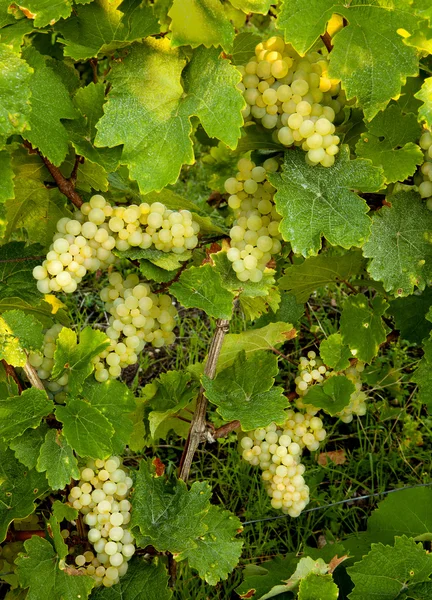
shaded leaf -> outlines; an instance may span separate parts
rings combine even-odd
[[[432,328],[432,323],[428,320],[426,320],[426,316],[432,304],[432,289],[426,288],[421,295],[416,294],[403,298],[397,298],[391,302],[388,311],[395,319],[395,328],[400,331],[401,338],[412,343],[421,344],[423,340],[428,336]]]
[[[64,520],[70,521],[74,520],[78,517],[78,513],[77,509],[73,508],[73,507],[58,500],[55,500],[52,506],[52,512],[54,517],[60,524]]]
[[[8,398],[0,398],[0,437],[8,442],[21,435],[29,428],[36,428],[40,423],[42,418],[51,413],[54,407],[54,403],[48,397],[45,391],[34,388],[29,388],[23,391],[21,395]]]
[[[235,37],[232,50],[231,57],[233,64],[238,65],[245,65],[255,53],[255,47],[262,40],[259,36],[251,32],[242,32]]]
[[[329,367],[337,371],[341,371],[347,369],[350,364],[349,360],[352,356],[350,349],[343,342],[340,334],[336,333],[331,335],[320,344],[320,355],[325,364]]]
[[[306,399],[306,403],[323,410],[332,416],[334,416],[342,411],[350,402],[350,395],[355,392],[355,386],[348,378],[342,375],[336,375],[328,379],[321,385],[313,385],[308,391]]]
[[[43,248],[39,245],[35,244],[26,246],[24,242],[13,241],[0,247],[0,299],[9,298],[19,295],[22,300],[35,304],[39,304],[41,297],[40,292],[37,290],[36,283],[32,276],[32,270],[36,266],[43,260]],[[15,305],[13,308],[20,308]]]
[[[41,425],[34,429],[29,429],[19,436],[10,441],[9,445],[18,460],[30,469],[34,469],[36,466],[41,447],[45,440],[45,436],[48,430],[48,426],[44,423],[41,423]]]

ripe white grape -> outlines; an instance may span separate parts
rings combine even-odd
[[[61,324],[57,324],[45,331],[43,345],[43,356],[35,352],[29,352],[29,362],[34,367],[48,392],[50,397],[54,397],[57,402],[64,402],[64,396],[68,389],[68,375],[64,374],[57,380],[51,380],[51,375],[54,364],[54,354],[56,341],[63,327]]]
[[[426,129],[420,138],[419,143],[424,152],[424,162],[420,167],[414,178],[414,181],[418,187],[418,191],[421,197],[425,199],[427,208],[432,210],[432,133]]]
[[[118,582],[119,578],[127,572],[128,562],[135,552],[135,545],[133,535],[126,527],[130,520],[131,503],[126,499],[132,486],[132,479],[128,477],[119,457],[112,456],[105,460],[88,460],[86,465],[80,469],[80,481],[69,491],[68,502],[84,515],[83,522],[89,527],[88,540],[93,546],[95,554],[89,550],[75,557],[75,563],[81,573],[94,577],[96,586],[104,585],[109,587]],[[107,495],[105,489],[108,484],[111,494]],[[120,483],[124,488],[118,490]]]
[[[245,121],[258,120],[266,129],[274,129],[273,138],[285,146],[299,145],[306,153],[305,161],[313,165],[320,164],[325,167],[330,167],[334,162],[340,140],[335,133],[334,121],[346,102],[346,97],[339,82],[328,77],[328,59],[319,52],[309,52],[303,57],[297,54],[289,44],[285,44],[282,38],[276,36],[256,45],[255,54],[244,67],[239,67],[242,77],[242,90],[247,105],[243,113]],[[239,190],[232,180],[227,193],[236,194]]]

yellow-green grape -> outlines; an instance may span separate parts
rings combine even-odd
[[[40,379],[42,380],[50,396],[54,397],[57,402],[61,402],[64,393],[68,391],[68,374],[66,373],[56,380],[52,381],[51,376],[54,364],[54,355],[57,339],[64,326],[60,324],[56,324],[45,332],[43,346],[43,355],[35,352],[30,352],[29,357],[29,362],[36,370]]]
[[[18,556],[20,552],[25,552],[24,542],[18,541],[16,542],[6,542],[0,546],[0,580],[9,584],[13,590],[15,588],[19,585],[18,577],[16,573],[16,569],[15,560]]]
[[[24,531],[37,530],[41,529],[38,516],[35,512],[29,516],[23,519],[18,519],[14,520],[13,524],[15,531]]]
[[[276,159],[267,159],[262,166],[257,166],[247,158],[241,158],[237,166],[239,170],[235,177],[229,178],[225,183],[225,189],[230,195],[228,203],[233,210],[236,218],[230,232],[230,248],[227,253],[227,257],[232,263],[232,267],[240,281],[246,281],[257,282],[261,281],[265,269],[272,256],[280,252],[281,246],[279,228],[281,217],[277,212],[273,201],[274,189],[267,179],[267,173],[276,171],[279,165]]]
[[[42,264],[34,268],[33,275],[37,281],[38,290],[44,294],[55,292],[73,293],[87,272],[94,272],[99,269],[104,269],[117,260],[111,250],[115,247],[115,240],[105,222],[112,213],[113,209],[101,195],[94,195],[89,202],[83,204],[79,210],[75,212],[72,219],[64,217],[57,222],[57,232],[54,237],[46,257]]]
[[[333,166],[339,147],[340,139],[335,133],[334,121],[341,112],[347,98],[338,81],[328,77],[328,58],[319,52],[309,52],[303,58],[288,44],[281,38],[276,36],[256,45],[255,54],[244,67],[239,67],[242,77],[242,90],[247,105],[243,113],[246,122],[250,120],[259,121],[266,128],[273,131],[274,140],[286,146],[300,146],[306,153],[305,161],[312,165],[320,164],[325,167]]]
[[[88,528],[88,540],[93,545],[94,552],[88,551],[75,557],[75,564],[79,571],[92,577],[98,586],[110,587],[118,582],[120,577],[126,573],[128,568],[128,562],[135,552],[135,540],[128,528],[130,521],[131,504],[128,499],[133,482],[117,456],[112,456],[105,460],[96,460],[90,459],[80,470],[80,480],[69,491],[68,502],[84,516],[83,520]]]
[[[415,178],[415,182],[418,186],[419,195],[426,200],[426,205],[428,209],[432,210],[432,133],[428,131],[425,131],[420,138],[419,143],[424,152],[425,161],[421,166]]]
[[[153,247],[164,252],[173,252],[177,254],[181,254],[196,247],[198,243],[198,235],[200,228],[198,223],[194,221],[191,213],[187,210],[172,211],[159,201],[150,205],[145,203],[123,207],[115,207],[111,218],[108,223],[108,227],[116,239],[116,249],[124,251],[134,246],[145,249]]]
[[[108,327],[106,333],[111,341],[110,346],[92,361],[95,363],[95,377],[97,381],[105,381],[110,378],[120,377],[121,369],[137,362],[139,354],[147,342],[158,348],[172,344],[176,338],[173,332],[176,322],[177,310],[173,304],[170,296],[153,294],[148,284],[141,282],[136,274],[129,275],[125,280],[119,272],[113,272],[109,277],[109,285],[101,290],[100,296],[105,305],[106,312],[110,314]]]
[[[330,374],[320,358],[317,357],[315,351],[309,351],[306,357],[302,356],[299,362],[298,375],[295,379],[296,387],[296,392],[300,397],[296,402],[296,406],[299,408],[304,408],[308,407],[310,410],[310,405],[306,405],[301,399],[306,396],[310,387],[316,384],[322,383]],[[314,412],[318,412],[317,408]]]
[[[341,412],[337,414],[343,422],[348,423],[353,420],[353,415],[364,416],[367,410],[366,402],[367,398],[367,394],[362,391],[361,373],[362,373],[365,367],[364,362],[358,361],[355,365],[346,369],[344,373],[349,380],[355,385],[355,390],[350,397],[350,403]]]

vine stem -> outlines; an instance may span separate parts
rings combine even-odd
[[[203,386],[201,386],[198,396],[196,408],[190,427],[188,436],[180,463],[180,473],[179,477],[185,481],[188,479],[194,455],[200,443],[206,440],[207,436],[206,414],[207,406],[207,400],[205,396]],[[229,329],[229,321],[226,319],[218,319],[216,325],[216,329],[210,345],[207,362],[203,373],[212,380],[215,376],[217,363],[224,338]]]

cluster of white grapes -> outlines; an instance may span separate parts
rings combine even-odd
[[[256,46],[255,54],[244,67],[239,67],[242,77],[242,82],[239,86],[243,93],[247,106],[243,113],[245,120],[258,120],[266,129],[273,130],[273,139],[285,146],[299,145],[306,153],[306,162],[313,165],[320,164],[325,167],[333,166],[339,147],[340,139],[335,133],[334,121],[346,102],[346,97],[341,88],[339,81],[329,78],[327,73],[329,64],[327,58],[319,52],[309,52],[303,57],[297,54],[291,45],[285,43],[281,37],[274,36]]]
[[[366,403],[367,397],[366,393],[362,391],[361,373],[365,367],[363,361],[358,361],[341,373],[336,371],[331,371],[327,369],[322,360],[318,357],[314,351],[309,351],[306,357],[301,357],[299,364],[299,375],[295,378],[296,388],[296,393],[300,396],[296,401],[296,406],[301,409],[307,409],[309,413],[315,414],[320,410],[308,404],[304,399],[312,385],[321,384],[327,378],[340,374],[344,375],[355,385],[355,391],[351,394],[349,404],[340,412],[336,414],[343,422],[348,423],[353,420],[353,415],[363,416],[367,412]]]
[[[175,337],[173,332],[177,310],[169,295],[157,295],[152,293],[148,284],[140,282],[136,274],[128,275],[124,280],[120,273],[114,272],[109,277],[109,285],[101,290],[100,296],[105,305],[105,310],[110,314],[108,327],[106,333],[111,342],[109,347],[98,356],[93,359],[95,366],[95,379],[100,382],[119,377],[122,368],[136,363],[138,359],[138,353],[144,348],[145,343],[149,343],[158,348],[174,343]]]
[[[272,256],[280,252],[281,248],[279,225],[281,217],[277,212],[273,200],[275,190],[267,178],[267,172],[276,172],[279,166],[278,161],[272,158],[265,161],[262,166],[257,166],[250,160],[246,158],[241,158],[237,166],[239,170],[235,177],[230,178],[225,181],[225,189],[230,195],[228,201],[229,206],[234,210],[235,220],[230,232],[230,248],[227,253],[227,257],[231,262],[238,279],[243,282],[247,281],[258,282],[262,279],[264,271]]]
[[[424,152],[425,161],[421,166],[415,180],[418,186],[418,190],[422,198],[426,199],[426,204],[428,209],[432,210],[432,133],[428,131],[425,131],[420,138],[419,143]]]
[[[112,456],[105,460],[89,460],[85,467],[81,468],[79,481],[76,486],[71,488],[67,501],[84,516],[84,523],[89,527],[88,540],[93,545],[96,555],[90,551],[85,552],[76,556],[75,561],[79,571],[94,578],[97,586],[111,587],[118,582],[120,577],[128,571],[128,562],[135,552],[134,539],[127,526],[130,521],[131,504],[127,498],[133,483],[122,466],[120,458]]]
[[[198,242],[199,225],[194,221],[190,212],[186,210],[174,211],[159,203],[112,207],[102,195],[94,195],[89,202],[83,203],[80,209],[74,213],[73,219],[63,218],[57,222],[57,231],[43,264],[34,268],[33,275],[37,281],[38,290],[44,294],[55,292],[73,293],[86,273],[106,268],[117,260],[112,250],[125,251],[132,247],[147,249],[152,247],[165,252],[183,253],[187,250],[195,248]]]
[[[50,381],[52,371],[54,364],[54,354],[56,347],[56,341],[63,327],[61,324],[56,324],[45,332],[42,351],[44,355],[34,352],[29,353],[29,362],[36,370],[39,377],[43,382],[45,387],[57,402],[63,402],[67,391],[68,379],[67,372],[58,379],[54,381]]]
[[[255,466],[259,466],[262,471],[262,477],[273,508],[281,510],[292,517],[298,517],[309,502],[309,489],[303,477],[305,466],[300,462],[303,449],[307,448],[311,451],[317,450],[321,441],[325,439],[326,435],[321,419],[311,414],[288,410],[286,422],[281,426],[272,423],[266,427],[249,432],[241,440],[242,456],[246,461]]]
[[[0,580],[2,580],[9,584],[11,588],[15,588],[19,585],[15,561],[21,552],[25,552],[24,543],[21,541],[15,541],[11,542],[7,542],[0,546]],[[26,527],[26,529],[30,529],[30,527]],[[15,527],[15,521],[14,523],[14,529]]]

